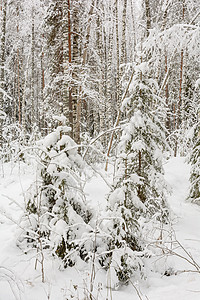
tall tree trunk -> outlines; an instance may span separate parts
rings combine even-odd
[[[123,12],[122,19],[122,32],[121,49],[121,55],[120,62],[121,64],[126,63],[127,63],[127,59],[126,44],[126,20],[127,4],[127,0],[124,0]],[[122,68],[121,66],[121,72],[119,73],[122,73]],[[119,74],[121,75],[120,78],[121,80],[122,74]]]
[[[35,96],[35,25],[34,14],[34,10],[32,7],[32,29],[31,34],[32,32],[31,41],[32,41],[31,48],[31,125],[33,125],[36,121],[36,113]],[[23,112],[23,107],[22,110]]]
[[[71,13],[70,8],[70,2],[69,0],[67,1],[63,1],[62,4],[62,9],[63,13],[62,22],[63,30],[62,34],[63,48],[63,73],[64,77],[63,84],[63,112],[65,116],[67,121],[67,125],[71,125],[71,137],[72,135],[73,129],[72,118],[71,120],[71,124],[70,124],[70,120],[72,112],[72,109],[70,109],[71,99],[72,101],[71,92],[71,88],[69,79],[67,83],[67,76],[68,78],[70,74],[71,76],[71,21],[70,17]]]
[[[109,126],[110,129],[112,125],[113,126],[114,121],[116,116],[115,111],[116,113],[117,103],[115,97],[113,97],[114,92],[113,87],[112,63],[113,51],[113,35],[114,27],[110,29],[110,30],[108,42],[108,50],[107,69],[107,98],[106,96],[108,107],[108,111],[110,119]]]
[[[169,133],[170,129],[170,124],[169,109],[169,91],[168,82],[165,87],[165,98],[167,111],[166,122],[165,121],[166,128],[168,131]],[[167,74],[168,70],[168,58],[166,53],[165,55],[165,74]]]
[[[132,18],[133,30],[132,47],[132,61],[135,61],[135,57],[136,51],[135,52],[136,44],[136,33],[135,18],[135,14],[134,10],[133,1],[131,1],[131,14]]]
[[[19,48],[17,48],[17,86],[18,102],[18,121],[20,125],[21,123],[21,104],[20,87],[20,61],[19,52]],[[17,4],[17,37],[19,34],[19,7]]]
[[[115,18],[116,36],[116,59],[117,63],[116,72],[116,102],[119,109],[120,101],[120,65],[119,42],[119,24],[118,7],[118,0],[116,0],[115,3]]]
[[[27,58],[27,63],[25,68],[25,72],[24,85],[22,99],[21,103],[22,109],[22,120],[21,118],[22,129],[25,130],[26,128],[26,111],[25,107],[26,105],[25,101],[26,97],[26,90],[28,78],[28,73],[30,57],[30,53]]]
[[[68,0],[68,50],[69,64],[69,68],[71,68],[72,59],[72,55],[71,38],[71,13],[70,0]],[[68,103],[69,115],[69,124],[71,128],[71,137],[73,137],[73,116],[72,99],[72,90],[70,85],[69,87],[69,99]]]
[[[17,109],[17,105],[16,101],[17,97],[17,77],[16,79],[17,68],[16,59],[14,59],[13,68],[13,75],[14,73],[13,78],[13,107],[14,105],[12,112],[12,122],[15,123],[16,123]]]
[[[183,71],[184,55],[184,51],[185,50],[181,49],[180,60],[180,71],[179,88],[179,98],[177,108],[177,117],[176,115],[177,123],[176,121],[177,130],[179,130],[181,126],[181,114],[182,96],[182,89],[183,75]],[[182,0],[182,20],[184,23],[185,15],[185,11],[186,7],[185,4],[185,0]],[[175,158],[177,156],[178,146],[177,137],[176,140],[174,154]]]
[[[99,120],[100,122],[99,131],[104,131],[106,126],[107,117],[107,113],[105,113],[106,108],[105,95],[105,81],[104,74],[105,76],[104,67],[105,58],[104,54],[103,35],[103,26],[101,17],[98,14],[96,23],[97,27],[97,33],[96,44],[99,61],[98,68],[98,79],[99,77],[98,86],[98,91],[100,102],[101,103],[98,103]],[[105,140],[105,136],[103,136],[101,140],[104,145],[105,145],[106,141]],[[97,7],[99,7],[99,1],[97,1]]]
[[[6,26],[7,8],[7,0],[4,0],[4,4],[2,8],[3,18],[2,27],[1,38],[1,42],[0,65],[0,89],[1,87],[0,94],[0,111],[2,110],[3,112],[4,108],[4,102],[5,84],[5,51],[6,33]],[[2,126],[3,122],[2,118],[2,113],[0,113],[1,117],[0,116],[0,146],[2,143]]]
[[[80,69],[80,67],[76,67],[80,64],[80,59],[78,51],[78,41],[79,25],[77,19],[73,18],[74,24],[73,47],[73,61],[75,64],[75,68],[76,72],[74,74],[75,83],[74,87],[76,91],[76,94],[74,100],[74,104],[73,113],[75,113],[74,121],[75,125],[75,129],[74,136],[75,141],[80,144],[81,124],[82,109],[82,105],[84,102],[82,98],[83,98],[83,93],[81,85],[80,84],[78,88],[78,83],[75,82],[79,79],[78,78],[77,74]],[[92,16],[94,7],[94,0],[93,0],[90,7],[89,16],[87,24],[86,34],[85,41],[83,48],[82,67],[83,70],[85,66],[86,65],[88,53],[88,49],[90,34],[92,20]],[[75,3],[74,12],[74,17],[76,17],[78,13],[77,4],[79,2]]]
[[[79,26],[78,17],[79,13],[78,4],[78,0],[76,0],[72,3],[74,4],[73,9],[73,50],[72,54],[73,72],[72,77],[73,75],[72,95],[72,100],[73,108],[72,106],[73,112],[73,134],[74,140],[78,143],[80,143],[80,103],[78,103],[79,94],[78,74],[78,73],[80,69],[79,67],[80,61],[79,51],[78,47],[79,39],[78,33],[79,35]]]
[[[5,82],[5,51],[6,33],[6,26],[7,8],[7,0],[4,0],[3,10],[2,11],[3,15],[1,35],[1,45],[0,62],[0,88],[1,86],[0,95],[0,109],[4,110],[3,109],[4,100]]]
[[[40,99],[41,103],[40,108],[41,106],[40,123],[40,128],[42,135],[43,136],[44,136],[46,132],[45,127],[46,127],[45,116],[45,112],[44,93],[45,83],[44,60],[44,54],[43,45],[41,48],[40,66],[41,71],[40,76]],[[44,35],[42,35],[42,38],[44,38]]]
[[[151,28],[151,20],[150,5],[149,0],[144,0],[145,4],[145,10],[146,20],[146,24],[147,36],[149,36],[149,31]]]

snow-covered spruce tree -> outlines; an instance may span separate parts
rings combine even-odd
[[[162,154],[166,146],[164,129],[160,120],[163,104],[161,100],[157,95],[157,85],[155,81],[148,77],[148,64],[144,63],[136,68],[132,84],[130,90],[130,94],[129,98],[125,100],[122,106],[123,111],[126,110],[128,118],[126,124],[122,125],[122,133],[117,151],[118,155],[116,165],[116,175],[114,181],[114,188],[108,198],[108,217],[110,220],[106,226],[111,237],[109,248],[110,254],[104,262],[106,265],[110,260],[110,267],[114,268],[119,281],[124,283],[129,281],[130,277],[138,272],[142,275],[142,262],[140,256],[145,254],[141,252],[145,247],[141,237],[140,216],[147,222],[154,219],[156,222],[167,223],[168,215],[168,207],[165,196],[167,187],[163,177]]]
[[[188,200],[199,205],[200,205],[200,173],[199,169],[200,163],[200,123],[198,122],[194,127],[194,135],[193,139],[195,140],[190,156],[191,169],[190,178],[190,184],[191,182],[190,190],[188,198]]]
[[[50,248],[53,254],[61,258],[64,263],[64,267],[73,266],[79,258],[87,260],[89,252],[85,245],[89,243],[86,235],[91,229],[89,225],[92,216],[92,212],[85,200],[83,189],[83,182],[80,173],[83,173],[85,165],[82,159],[78,153],[77,144],[69,137],[69,127],[63,125],[56,127],[55,131],[46,136],[45,138],[37,143],[38,171],[37,179],[30,188],[27,194],[26,215],[22,217],[21,228],[26,228],[27,232],[23,231],[19,239],[20,247],[24,246],[38,247],[38,244],[44,248]],[[56,117],[61,122],[65,123],[65,117]]]
[[[189,156],[189,160],[191,164],[190,179],[190,184],[191,182],[190,189],[188,199],[190,201],[199,205],[200,205],[200,173],[199,169],[200,161],[200,120],[199,122],[200,114],[198,102],[197,100],[196,103],[196,108],[193,109],[194,114],[195,118],[194,119],[196,124],[193,127],[191,131],[192,131],[192,143],[193,143],[191,152]],[[200,75],[199,78],[196,82],[195,89],[198,95],[200,91]]]
[[[10,123],[8,119],[7,119],[2,129],[2,147],[1,151],[2,153],[2,158],[4,162],[9,162],[19,160],[28,162],[29,161],[28,157],[27,159],[28,151],[24,152],[25,147],[32,147],[37,139],[38,141],[40,137],[40,134],[37,126],[35,125],[32,126],[32,133],[30,133],[26,132],[23,128],[18,122],[14,123]]]
[[[167,187],[163,175],[164,173],[162,164],[163,154],[168,148],[165,137],[165,131],[163,119],[164,117],[164,104],[158,96],[158,86],[155,80],[149,77],[149,67],[147,63],[143,63],[136,68],[136,70],[130,90],[130,96],[122,105],[122,109],[127,109],[128,122],[122,126],[122,136],[118,148],[117,171],[116,186],[123,184],[128,185],[126,195],[127,199],[131,199],[133,194],[137,196],[137,200],[135,204],[139,201],[140,205],[144,205],[145,214],[145,218],[152,218],[153,216],[162,221],[166,220],[168,215],[168,207],[165,196]]]

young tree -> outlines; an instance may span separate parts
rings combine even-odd
[[[199,123],[195,126],[194,130],[194,134],[195,142],[190,156],[191,170],[190,179],[191,185],[189,195],[188,197],[189,201],[190,201],[196,204],[200,205],[200,182],[199,178],[200,176],[199,172],[200,156],[200,125]]]
[[[89,224],[93,214],[85,198],[83,190],[83,171],[85,167],[85,163],[79,155],[77,146],[74,141],[70,138],[69,133],[70,128],[64,125],[67,119],[63,116],[55,118],[60,125],[51,133],[42,140],[37,143],[39,161],[36,181],[32,185],[27,195],[26,214],[22,218],[22,227],[26,228],[21,234],[19,241],[21,243],[26,243],[30,246],[37,247],[38,243],[42,243],[43,247],[50,248],[52,252],[62,259],[65,267],[74,265],[79,258],[86,261],[89,257],[87,245],[90,244],[86,235],[92,230]],[[82,178],[79,176],[82,172]]]
[[[200,174],[199,170],[200,158],[200,124],[199,120],[200,116],[199,105],[196,109],[196,123],[193,127],[193,145],[192,150],[189,157],[189,160],[191,164],[190,179],[191,187],[190,185],[190,190],[188,198],[188,200],[196,204],[200,205]],[[200,78],[197,82],[196,87],[199,91],[200,89]]]
[[[166,198],[167,186],[164,179],[162,162],[163,152],[168,148],[165,139],[165,130],[162,124],[163,102],[158,96],[158,85],[153,79],[149,77],[149,67],[147,63],[143,63],[135,68],[135,72],[130,90],[130,96],[124,100],[122,107],[122,111],[127,110],[128,121],[122,127],[122,133],[117,151],[116,172],[113,190],[108,198],[108,214],[111,219],[107,230],[112,237],[109,243],[110,259],[111,263],[116,271],[119,281],[128,281],[134,272],[141,269],[142,263],[137,253],[143,250],[145,246],[141,240],[141,230],[139,221],[141,216],[148,222],[154,220],[163,224],[168,223],[169,210]],[[118,258],[117,263],[113,262],[116,258],[118,252]]]
[[[5,90],[5,61],[6,45],[5,47],[6,41],[6,31],[7,13],[7,0],[5,0],[4,2],[3,0],[3,5],[1,11],[2,16],[1,33],[0,60],[0,111],[4,111],[5,107],[4,108],[5,104],[4,101],[5,97],[4,96],[6,91]],[[2,128],[3,120],[0,116],[0,145],[2,145]]]

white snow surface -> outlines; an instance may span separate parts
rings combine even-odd
[[[35,176],[30,166],[27,166],[21,163],[16,165],[6,164],[0,167],[0,284],[0,300],[45,300],[84,299],[84,293],[89,287],[91,273],[90,268],[82,264],[79,269],[71,268],[65,270],[61,270],[58,260],[50,256],[45,256],[45,283],[41,283],[41,267],[39,262],[35,271],[35,263],[36,251],[33,250],[29,253],[25,254],[17,247],[15,242],[17,237],[18,227],[17,223],[22,213],[23,205],[25,200],[23,195],[30,185]],[[171,256],[167,259],[157,259],[151,264],[154,271],[146,281],[134,282],[128,286],[121,287],[117,290],[110,290],[106,288],[109,277],[103,270],[99,270],[96,275],[95,284],[96,294],[95,299],[132,300],[138,299],[159,300],[195,300],[200,299],[200,273],[196,272],[194,266],[189,263],[184,259],[177,256]],[[172,221],[177,240],[183,245],[185,250],[177,252],[181,254],[186,258],[189,258],[188,253],[200,266],[200,207],[186,202],[189,186],[189,172],[190,168],[182,157],[171,158],[165,165],[165,178],[172,189],[172,193],[169,197],[168,201],[172,211]],[[106,204],[105,199],[109,189],[101,177],[98,175],[92,178],[86,186],[86,190],[87,196],[99,209]],[[166,264],[179,273],[169,276],[163,276],[158,272],[160,264]]]

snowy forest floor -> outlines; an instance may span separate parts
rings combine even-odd
[[[14,165],[6,164],[1,166],[0,175],[0,291],[0,300],[47,300],[82,299],[80,295],[89,288],[90,276],[90,272],[84,268],[81,272],[75,268],[70,268],[66,270],[59,270],[59,265],[58,260],[47,256],[45,259],[45,283],[41,283],[41,268],[39,263],[35,271],[35,251],[25,254],[17,247],[15,243],[17,235],[17,221],[22,212],[20,205],[24,202],[23,193],[29,186],[33,179],[33,175],[26,165]],[[184,158],[179,157],[170,159],[165,165],[165,178],[173,190],[168,200],[173,213],[172,221],[177,241],[182,245],[184,249],[177,249],[177,254],[184,256],[181,258],[176,255],[171,255],[167,258],[157,259],[153,262],[152,268],[154,271],[146,281],[140,282],[111,291],[106,288],[106,280],[104,271],[99,270],[96,279],[96,286],[98,286],[100,291],[96,293],[95,299],[132,300],[138,299],[159,300],[173,300],[177,299],[186,300],[194,300],[200,299],[200,273],[198,273],[192,263],[197,262],[200,266],[200,207],[186,202],[186,199],[189,187],[189,167],[185,162]],[[89,199],[95,199],[100,203],[104,199],[108,189],[101,177],[98,176],[91,179],[85,188]],[[160,264],[165,264],[170,269],[175,271],[169,276],[162,275],[158,272]],[[191,263],[186,260],[187,258]]]

